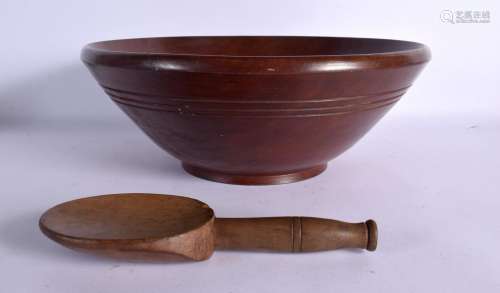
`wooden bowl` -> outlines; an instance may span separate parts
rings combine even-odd
[[[426,46],[418,43],[395,40],[327,37],[164,37],[106,41],[89,44],[82,49],[82,60],[105,91],[136,124],[157,144],[182,162],[185,170],[196,176],[220,182],[242,184],[272,184],[293,182],[317,175],[325,169],[328,161],[345,151],[366,133],[401,97],[409,88],[430,57],[430,51]]]

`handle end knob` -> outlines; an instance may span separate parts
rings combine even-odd
[[[366,226],[367,226],[368,236],[367,244],[366,249],[369,251],[375,251],[377,247],[378,237],[378,230],[377,225],[375,221],[370,219],[365,222]]]

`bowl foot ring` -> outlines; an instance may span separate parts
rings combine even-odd
[[[327,164],[324,164],[288,173],[276,174],[254,175],[246,175],[226,173],[220,171],[212,170],[183,163],[182,165],[185,171],[194,176],[213,181],[231,184],[248,185],[267,185],[291,183],[307,179],[320,174],[327,168]]]

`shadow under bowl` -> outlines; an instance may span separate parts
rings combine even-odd
[[[171,37],[116,40],[93,43],[82,48],[82,59],[98,82],[112,99],[155,143],[182,162],[185,170],[196,176],[220,182],[250,185],[288,183],[312,177],[322,172],[328,162],[346,150],[364,135],[405,93],[430,58],[430,50],[420,43],[395,40],[356,38],[319,37],[223,36],[217,37]]]

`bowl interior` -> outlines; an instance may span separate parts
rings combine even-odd
[[[131,53],[166,54],[195,55],[238,56],[315,56],[382,54],[408,51],[424,47],[418,43],[405,41],[381,39],[326,37],[300,37],[284,36],[280,37],[264,36],[240,36],[224,37],[171,37],[130,39],[106,41],[90,44],[95,48],[100,50]]]
[[[82,239],[109,240],[159,239],[167,237],[173,237],[195,229],[209,222],[213,217],[213,212],[206,204],[190,198],[178,196],[150,194],[112,194],[78,199],[61,204],[50,209],[42,216],[40,223],[44,229],[65,237]]]

